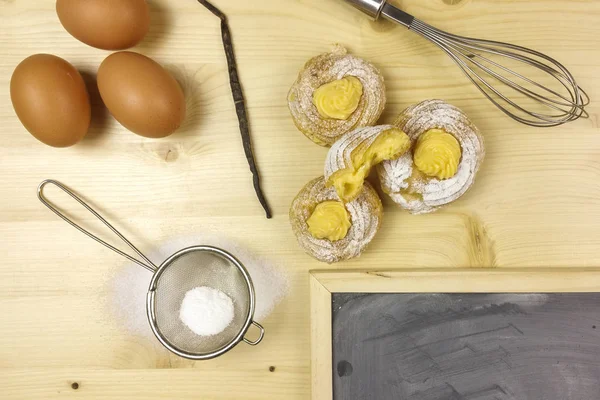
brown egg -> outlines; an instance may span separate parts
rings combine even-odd
[[[104,103],[116,120],[129,130],[139,135],[151,138],[162,138],[171,134],[181,126],[185,116],[185,97],[179,84],[162,66],[153,60],[141,54],[130,52],[118,52],[107,57],[99,67],[97,81],[100,94]]]
[[[76,144],[86,135],[90,124],[91,116],[91,109],[88,93],[83,79],[80,74],[71,64],[59,57],[47,54],[37,54],[27,58],[20,63],[13,73],[10,84],[11,101],[18,117],[24,126],[32,135],[45,144],[55,147],[66,147]]]
[[[56,10],[60,21],[66,30],[74,37],[87,45],[106,50],[120,50],[132,47],[142,40],[148,31],[150,23],[150,15],[148,6],[145,0],[56,0]]]

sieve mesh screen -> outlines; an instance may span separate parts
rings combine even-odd
[[[172,260],[163,270],[156,283],[156,289],[154,297],[154,305],[157,329],[172,345],[182,351],[199,355],[208,354],[218,351],[233,342],[244,328],[250,312],[250,291],[247,283],[240,269],[234,264],[219,254],[207,251],[198,250],[184,253]],[[194,288],[203,286],[210,287],[221,291],[232,299],[234,306],[234,317],[232,322],[223,332],[212,336],[198,336],[182,323],[179,316],[181,305],[186,292]]]

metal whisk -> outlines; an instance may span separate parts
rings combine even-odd
[[[382,17],[400,24],[417,33],[434,43],[450,56],[465,74],[488,99],[507,115],[517,121],[527,125],[539,127],[552,127],[589,116],[585,109],[589,102],[589,97],[577,84],[572,74],[558,61],[540,52],[520,46],[502,42],[465,37],[451,34],[438,29],[391,5],[385,0],[345,0],[376,20]],[[515,64],[513,70],[501,62]],[[504,84],[502,90],[493,84]],[[522,72],[527,68],[529,72]]]

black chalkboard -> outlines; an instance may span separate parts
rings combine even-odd
[[[332,297],[333,381],[334,400],[600,400],[600,293],[554,294],[351,294],[334,293]]]

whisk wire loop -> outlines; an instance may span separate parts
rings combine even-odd
[[[531,54],[554,63],[562,72],[556,70],[551,67],[532,58],[527,58],[528,63],[539,68],[552,75],[562,83],[567,90],[571,87],[564,83],[565,79],[568,84],[574,86],[579,91],[583,90],[575,84],[575,80],[565,67],[557,61],[549,57],[544,54],[528,48],[507,43],[481,39],[477,39],[451,34],[440,30],[417,20],[415,26],[422,26],[426,30],[439,34],[443,41],[447,43],[454,43],[445,38],[451,38],[457,44],[470,49],[484,51],[497,55],[506,57],[518,61],[523,61],[522,56],[517,53],[505,50],[499,50],[493,46],[502,46]],[[569,100],[558,93],[512,70],[476,53],[471,52],[470,56],[484,59],[495,66],[536,86],[557,96],[561,96],[566,100],[572,102],[574,99]],[[582,106],[589,104],[589,98],[585,95],[586,99]]]
[[[560,114],[553,114],[549,116],[531,111],[527,110],[508,98],[504,100],[509,104],[522,112],[534,117],[550,122],[557,118],[570,115],[570,111],[566,111],[559,106],[563,106],[574,107],[573,103],[563,96],[553,91],[542,86],[538,83],[500,65],[489,59],[478,54],[467,54],[458,47],[455,47],[456,53],[449,54],[454,61],[464,70],[470,74],[470,73],[490,90],[499,96],[502,96],[499,90],[495,88],[483,78],[475,73],[460,57],[470,60],[474,65],[514,90],[525,95],[535,99],[544,105],[560,112]],[[477,61],[477,57],[503,70],[551,93],[566,101],[551,100],[507,78]]]
[[[567,103],[558,103],[562,105],[572,105],[574,100],[573,96],[569,99],[553,90],[546,87],[541,84],[510,69],[488,58],[474,52],[468,52],[468,55],[463,51],[465,47],[469,49],[478,50],[486,50],[494,54],[500,54],[492,48],[485,48],[461,42],[456,43],[442,38],[435,43],[443,43],[456,50],[463,58],[471,58],[475,64],[498,79],[504,79],[503,82],[509,84],[513,84],[517,86],[522,90],[532,95],[544,99],[540,95],[517,84],[507,79],[481,64],[475,61],[475,59],[480,59],[490,64],[539,88],[565,100]],[[569,88],[562,80],[568,80],[569,78],[563,74],[550,68],[544,64],[532,59],[536,66],[548,73],[552,74],[560,81],[564,88],[568,90]],[[503,53],[509,58],[516,59],[517,55],[507,51]]]
[[[409,28],[440,47],[459,67],[463,72],[489,100],[508,116],[524,124],[543,127],[554,126],[589,116],[584,108],[589,102],[589,97],[577,84],[571,73],[558,61],[540,52],[520,46],[491,40],[478,39],[456,35],[440,30],[415,18]],[[564,90],[564,94],[497,62],[493,57],[502,57],[538,69],[559,83]],[[489,79],[494,79],[520,95],[532,100],[545,110],[527,108],[527,106],[512,99],[489,81]]]

